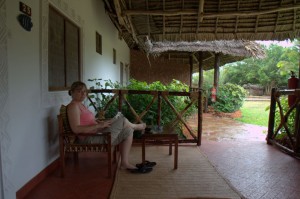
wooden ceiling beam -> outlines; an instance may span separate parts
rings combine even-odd
[[[238,31],[238,30],[239,16],[236,16],[235,29],[235,33],[239,32]],[[240,7],[240,0],[238,0],[237,5],[237,11],[239,11]]]
[[[140,42],[138,40],[134,29],[134,25],[132,23],[131,16],[128,20],[129,26],[131,31],[130,31],[135,42],[138,43]]]
[[[117,16],[114,14],[110,4],[108,1],[109,0],[104,0],[104,2],[107,7],[107,13],[112,21],[113,23],[116,27],[121,35],[123,34],[122,28],[120,26],[117,19]]]
[[[215,23],[215,34],[217,34],[218,30],[218,25],[219,17],[217,17]],[[220,10],[221,4],[221,0],[219,0],[218,3],[218,10]]]
[[[204,8],[204,0],[199,0],[198,14],[197,23],[196,34],[198,34],[199,30],[200,23],[203,21],[203,17],[201,16],[203,16]]]
[[[163,15],[163,36],[162,40],[165,40],[165,15]],[[163,11],[165,11],[165,0],[163,0]]]
[[[249,11],[243,12],[245,11],[229,12],[208,13],[203,13],[201,17],[206,18],[220,17],[235,16],[250,16],[268,14],[276,12],[286,11],[296,9],[300,9],[300,5],[299,3],[293,5],[280,7],[278,8],[265,10],[259,11],[255,11],[247,12]],[[122,12],[122,16],[141,15],[161,15],[165,16],[184,15],[196,15],[198,14],[198,10],[194,10],[188,9],[186,10],[170,10],[166,11],[160,10],[123,10]],[[116,1],[118,0],[113,0]]]
[[[298,10],[294,9],[294,14],[293,27],[293,31],[297,30],[296,29],[296,23],[297,15],[297,11]],[[294,3],[298,2],[296,1],[298,0],[294,0]],[[300,72],[299,73],[300,75]]]
[[[297,30],[296,29],[296,25],[297,13],[296,9],[295,8],[294,10],[294,14],[293,27],[293,31]]]
[[[186,36],[186,37],[191,35],[191,32],[185,32],[181,34],[183,35],[181,36]],[[259,31],[259,34],[268,34],[271,32],[269,31]],[[167,32],[166,35],[175,35],[179,33],[176,32]],[[150,35],[154,36],[158,36],[162,34],[160,33],[153,33]],[[148,35],[146,34],[141,34],[137,35],[139,37],[143,37]],[[277,33],[283,33],[286,31],[277,31]],[[252,32],[247,32],[250,34],[252,34]],[[224,33],[219,33],[222,34]],[[228,35],[230,34],[229,32]],[[222,39],[225,40],[227,39]],[[201,34],[200,32],[199,34]]]
[[[122,11],[121,6],[119,2],[119,0],[114,0],[114,3],[117,16],[119,22],[121,26],[126,26],[124,19],[121,14]]]
[[[118,20],[121,26],[124,26],[127,30],[132,36],[134,41],[137,43],[139,43],[138,39],[137,39],[133,24],[132,25],[131,16],[127,16],[123,17],[122,16],[121,14],[122,10],[120,2],[121,1],[123,0],[114,0],[114,3]],[[126,5],[123,1],[123,7],[127,6]]]
[[[180,18],[180,22],[179,35],[180,39],[183,39],[181,38],[182,34],[181,36],[183,25],[183,16],[182,14]],[[184,0],[182,0],[182,10],[184,10]]]
[[[276,33],[279,19],[280,18],[280,14],[278,11],[275,24],[274,31],[272,32]],[[283,0],[280,1],[280,5],[281,7],[282,3]]]
[[[150,22],[150,17],[151,16],[147,15],[147,22],[148,36],[150,38],[151,29]],[[146,2],[146,9],[149,10],[149,4],[148,0]]]
[[[219,18],[216,18],[215,25],[215,32],[213,33],[217,34],[218,30],[218,22]]]
[[[111,5],[108,0],[104,0],[105,4],[106,5],[109,12],[112,12],[113,10],[111,7]]]
[[[255,29],[255,33],[257,33],[258,29],[259,19],[259,15],[257,16],[256,17]],[[262,0],[260,0],[259,3],[258,11],[259,10],[261,9],[261,4]]]

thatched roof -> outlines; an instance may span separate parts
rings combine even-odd
[[[150,54],[160,54],[163,52],[173,51],[184,52],[197,52],[201,51],[208,52],[221,53],[225,55],[230,55],[235,56],[246,57],[265,58],[265,53],[260,44],[253,41],[235,40],[207,41],[185,42],[186,41],[180,42],[172,42],[168,41],[160,42],[152,42],[148,39],[145,43],[146,48],[146,52]]]
[[[105,8],[111,19],[130,48],[144,48],[144,42],[147,35],[151,41],[155,42],[172,41],[170,42],[183,41],[191,42],[198,41],[231,40],[278,40],[293,39],[300,36],[300,0],[253,0],[249,1],[233,0],[228,1],[212,0],[103,0],[105,3]]]

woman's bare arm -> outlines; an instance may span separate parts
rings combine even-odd
[[[72,103],[68,105],[68,109],[67,110],[69,122],[71,128],[74,133],[96,133],[99,128],[102,128],[102,126],[101,124],[85,125],[80,125],[80,110],[77,104],[73,103]]]

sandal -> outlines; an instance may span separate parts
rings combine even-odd
[[[145,160],[143,163],[137,164],[136,165],[137,168],[148,167],[152,168],[153,167],[156,165],[156,162],[152,162]]]
[[[153,169],[154,168],[143,166],[144,167],[140,167],[135,169],[126,169],[132,173],[141,173],[142,174],[151,172]]]

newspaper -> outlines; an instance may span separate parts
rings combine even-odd
[[[114,123],[118,118],[122,116],[122,113],[121,112],[117,112],[117,113],[111,120],[112,123]]]

